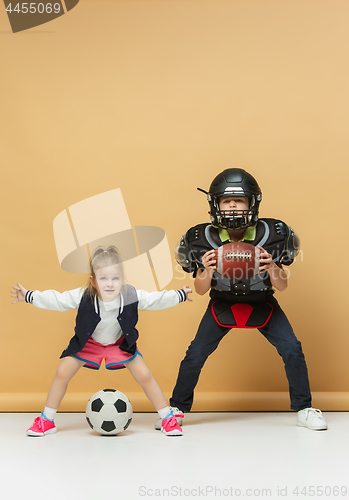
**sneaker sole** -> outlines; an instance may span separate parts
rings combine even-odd
[[[297,421],[297,426],[309,429],[310,430],[317,430],[321,431],[322,430],[327,430],[328,428],[326,424],[326,426],[316,427],[312,427],[305,425],[307,424],[299,423]]]
[[[171,437],[181,436],[184,434],[178,431],[172,431],[168,432],[162,431],[165,435]]]
[[[34,437],[44,437],[45,435],[54,434],[57,432],[57,428],[52,428],[54,429],[49,429],[49,430],[43,433],[37,433],[34,431],[28,430],[26,433],[27,436]]]

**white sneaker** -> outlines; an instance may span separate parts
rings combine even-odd
[[[325,419],[322,414],[322,413],[319,409],[309,408],[305,408],[305,409],[298,411],[297,424],[298,426],[305,427],[312,430],[327,430],[327,424]]]
[[[170,411],[171,409],[173,413],[176,418],[177,422],[179,426],[182,426],[183,422],[183,412],[176,407],[170,407]],[[162,419],[160,418],[156,421],[155,425],[155,429],[158,430],[162,430]],[[179,416],[177,418],[177,415],[181,415]]]

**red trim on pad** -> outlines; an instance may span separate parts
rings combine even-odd
[[[271,306],[271,310],[266,320],[262,325],[250,326],[246,326],[246,324],[253,311],[253,305],[246,303],[236,303],[231,306],[231,310],[236,323],[235,325],[230,325],[222,324],[218,319],[216,315],[213,307],[216,302],[211,304],[211,311],[213,316],[215,320],[220,326],[232,328],[261,328],[265,326],[268,322],[273,312],[273,307],[270,303],[266,303]]]

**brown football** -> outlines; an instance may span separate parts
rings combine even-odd
[[[259,273],[260,250],[256,247],[250,244],[242,242],[233,242],[231,243],[226,243],[215,250],[215,256],[217,268],[217,272],[223,276],[232,279],[245,279],[250,278]]]

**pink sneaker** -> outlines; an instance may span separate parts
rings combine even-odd
[[[35,419],[33,425],[28,429],[26,433],[28,436],[32,436],[39,437],[49,434],[53,434],[57,432],[57,429],[55,425],[51,420],[47,419],[44,413],[42,411],[41,416],[40,416]]]
[[[183,418],[184,416],[183,414],[174,416],[176,415],[171,414],[167,419],[167,417],[163,419],[162,420],[161,427],[161,431],[166,434],[164,435],[171,436],[182,436],[183,432],[176,419],[176,416],[179,417]]]

